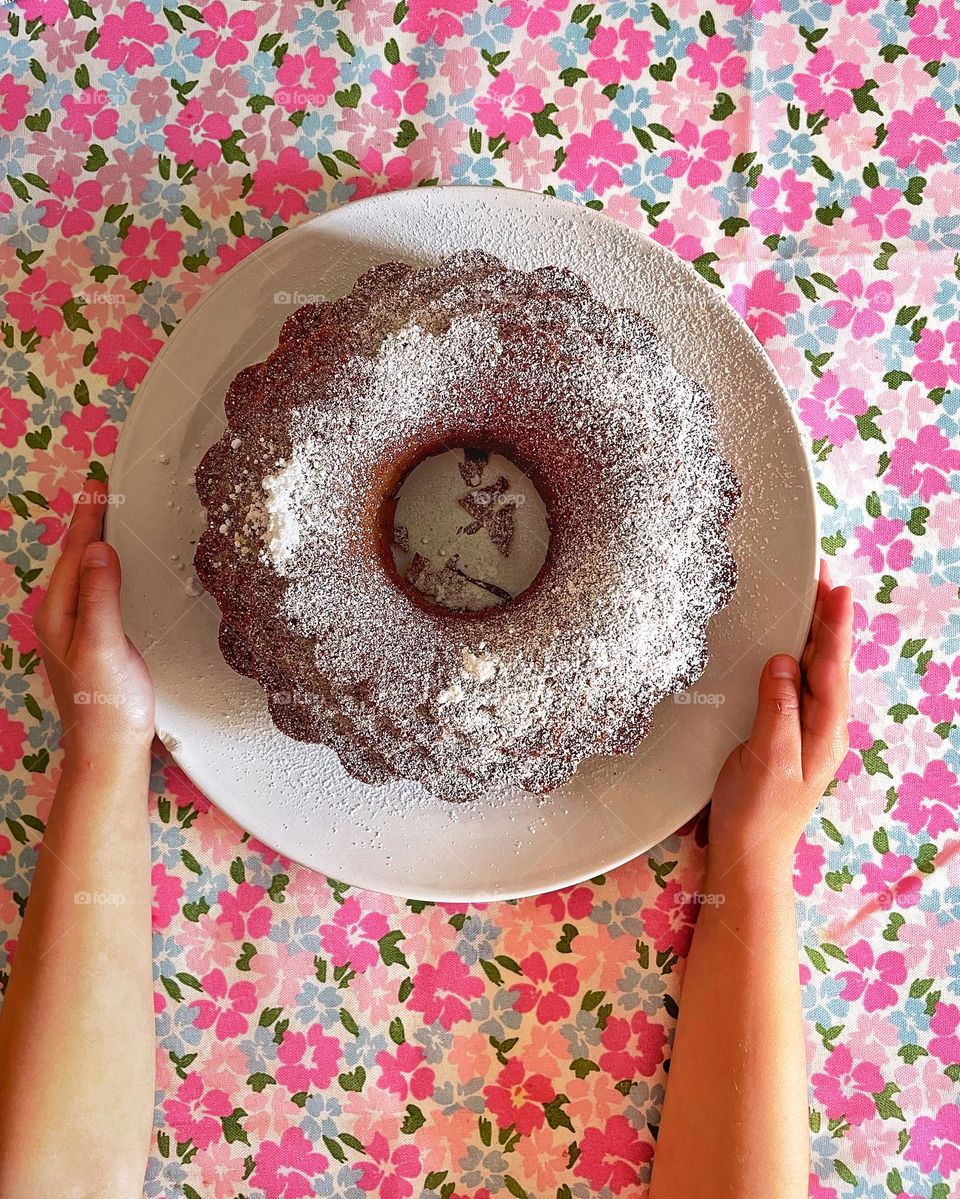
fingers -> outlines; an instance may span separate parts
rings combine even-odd
[[[37,630],[48,651],[62,660],[70,644],[77,607],[81,557],[86,546],[101,537],[107,487],[98,480],[87,480],[77,500],[60,557],[51,576],[43,603],[36,617]]]
[[[817,635],[819,628],[822,605],[824,599],[831,589],[831,583],[829,571],[826,561],[821,559],[820,568],[815,599],[815,606],[808,636],[801,658],[801,670],[805,672],[815,652]]]
[[[759,681],[757,710],[752,731],[741,751],[741,759],[744,769],[779,770],[799,770],[801,745],[800,730],[800,670],[796,660],[788,655],[777,655],[766,663]]]
[[[830,590],[823,600],[819,617],[816,647],[805,672],[805,690],[802,715],[804,772],[833,772],[846,751],[849,701],[849,677],[852,625],[852,596],[848,587],[838,587]]]
[[[125,646],[126,642],[122,624],[120,601],[120,566],[116,552],[106,542],[94,541],[85,548],[81,562],[76,619],[71,647],[71,656]]]

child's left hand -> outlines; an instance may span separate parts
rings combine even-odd
[[[120,604],[120,564],[115,550],[101,539],[108,490],[102,482],[87,480],[78,498],[60,558],[48,583],[46,595],[34,618],[44,661],[63,726],[63,743],[66,751],[96,756],[125,749],[135,751],[149,749],[154,734],[154,699],[152,682],[142,657],[123,632]]]

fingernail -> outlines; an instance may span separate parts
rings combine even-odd
[[[794,679],[796,675],[796,663],[794,659],[787,655],[779,655],[772,660],[770,671],[772,677],[782,679]]]
[[[94,542],[89,545],[84,552],[83,563],[83,568],[103,566],[107,565],[109,560],[109,553],[108,548],[104,542]]]

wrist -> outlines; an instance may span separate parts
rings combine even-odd
[[[152,738],[138,737],[122,739],[95,737],[68,737],[64,742],[63,777],[79,781],[95,777],[101,785],[114,780],[128,780],[141,773],[149,777]]]
[[[708,849],[705,877],[705,890],[719,893],[742,888],[760,892],[772,890],[786,886],[793,887],[794,845],[776,837],[759,837],[747,842],[741,839],[736,842],[711,842]]]

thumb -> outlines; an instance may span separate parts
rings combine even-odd
[[[751,734],[742,751],[746,759],[743,764],[747,768],[759,765],[765,769],[799,766],[801,758],[800,701],[800,671],[796,660],[788,655],[777,655],[769,660],[764,667],[759,681],[757,710]]]
[[[114,549],[105,542],[97,541],[89,544],[83,553],[78,594],[76,622],[74,628],[72,650],[103,650],[123,644],[124,640],[120,603],[120,571],[119,560]]]

